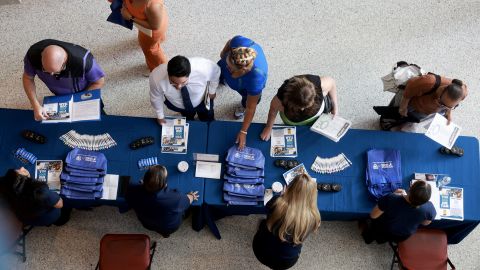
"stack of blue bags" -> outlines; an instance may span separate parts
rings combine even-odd
[[[256,205],[264,199],[264,172],[265,158],[260,150],[255,148],[245,147],[242,151],[238,150],[237,146],[233,146],[228,151],[226,159],[227,164],[224,176],[224,200],[230,205]]]
[[[62,185],[60,193],[68,198],[75,199],[89,199],[91,200],[101,198],[103,189],[103,182],[107,169],[107,160],[104,154],[97,152],[75,148],[71,151],[68,154],[65,161],[65,167],[61,174],[61,181]]]

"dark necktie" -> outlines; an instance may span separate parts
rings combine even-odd
[[[187,87],[185,86],[184,85],[181,89],[181,93],[184,106],[186,111],[192,112],[194,108],[193,107],[188,91]]]

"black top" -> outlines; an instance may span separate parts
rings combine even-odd
[[[170,232],[179,228],[183,220],[183,214],[190,207],[190,202],[187,196],[176,191],[168,189],[168,187],[155,193],[151,193],[146,191],[143,186],[137,185],[131,185],[127,191],[126,196],[127,201],[131,207],[135,210],[138,218],[147,229],[154,230],[160,232]]]
[[[20,221],[27,225],[42,226],[48,226],[57,221],[61,214],[61,210],[54,207],[60,199],[60,197],[56,192],[49,190],[47,183],[37,184],[36,182],[35,189],[33,184],[28,183],[29,186],[24,188],[24,192],[20,195],[16,196],[12,188],[8,186],[10,183],[3,182],[4,178],[1,178],[2,183],[0,190],[12,210]],[[33,200],[34,189],[39,193],[46,195],[42,198],[37,200]]]
[[[416,232],[419,225],[426,220],[433,220],[436,215],[436,211],[432,203],[428,202],[418,207],[415,207],[409,204],[403,196],[391,193],[379,199],[378,204],[379,209],[384,212],[376,221],[377,223],[383,225],[381,227],[385,232],[398,238],[406,238]]]
[[[273,232],[270,232],[267,227],[266,221],[264,218],[261,222],[257,232],[254,238],[253,245],[254,253],[260,261],[268,266],[275,268],[284,268],[278,265],[293,265],[298,259],[301,252],[302,244],[298,245],[294,245],[291,241],[282,242],[278,235],[278,226],[274,226]],[[267,219],[273,211],[273,205],[279,196],[274,196],[266,205],[268,213],[267,215]],[[272,267],[276,265],[278,267]],[[289,267],[284,267],[285,269]]]
[[[299,116],[293,116],[288,110],[288,108],[284,102],[284,97],[286,90],[286,85],[288,82],[288,80],[285,80],[281,87],[278,90],[276,96],[281,102],[284,107],[284,113],[288,119],[294,122],[300,122],[310,118],[317,114],[323,102],[324,97],[321,85],[321,81],[320,76],[316,75],[307,74],[303,75],[298,75],[294,77],[301,78],[305,78],[312,83],[315,87],[317,95],[316,96],[315,105],[314,105],[316,109],[310,110],[307,114]]]
[[[42,66],[41,55],[42,51],[48,46],[52,45],[56,45],[62,47],[67,53],[68,57],[66,65],[66,69],[60,73],[59,77],[82,77],[91,69],[93,62],[93,55],[86,49],[78,45],[66,42],[56,40],[52,39],[46,39],[36,43],[31,46],[27,52],[26,56],[29,61],[36,70],[43,70]],[[85,64],[83,59],[88,52]]]

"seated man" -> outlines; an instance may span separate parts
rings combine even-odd
[[[425,120],[436,113],[444,115],[447,119],[449,124],[452,119],[451,113],[468,94],[467,86],[461,81],[457,79],[451,79],[433,74],[429,74],[412,78],[407,82],[405,90],[397,93],[391,102],[389,106],[395,106],[399,107],[399,114],[405,117],[410,116],[420,121]],[[396,124],[381,120],[382,129],[388,130]]]
[[[89,50],[77,45],[61,41],[51,39],[47,39],[38,42],[30,47],[24,59],[23,87],[34,111],[34,118],[38,121],[45,120],[47,116],[37,98],[36,93],[36,88],[34,79],[36,75],[41,79],[53,94],[58,95],[65,95],[88,90],[101,89],[104,84],[104,72],[96,62]]]
[[[138,218],[144,227],[150,230],[156,231],[166,238],[178,229],[182,223],[184,214],[194,200],[198,200],[198,191],[192,192],[185,195],[173,190],[167,188],[167,171],[164,166],[158,165],[152,167],[145,173],[142,185],[130,186],[126,194],[126,199],[129,204],[134,210]]]
[[[414,182],[407,195],[404,190],[400,189],[392,193],[381,198],[373,209],[370,214],[371,219],[367,220],[367,225],[362,234],[365,242],[369,244],[375,240],[379,243],[383,243],[389,241],[399,242],[405,240],[411,235],[415,233],[419,225],[429,225],[436,215],[436,211],[433,205],[429,200],[431,195],[431,187],[427,182],[421,180]]]
[[[220,74],[220,67],[210,60],[198,57],[188,58],[179,55],[172,58],[167,64],[163,64],[155,68],[150,75],[150,97],[151,103],[157,114],[157,120],[159,124],[165,124],[163,103],[172,111],[180,112],[188,120],[193,120],[197,113],[200,121],[214,121],[213,100],[216,95],[216,90],[218,86]],[[210,108],[207,108],[203,100],[208,90],[208,99],[210,99]]]

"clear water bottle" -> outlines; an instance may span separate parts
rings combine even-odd
[[[440,179],[439,179],[437,184],[439,189],[440,189],[444,186],[448,185],[451,181],[451,177],[447,176],[444,176]]]

